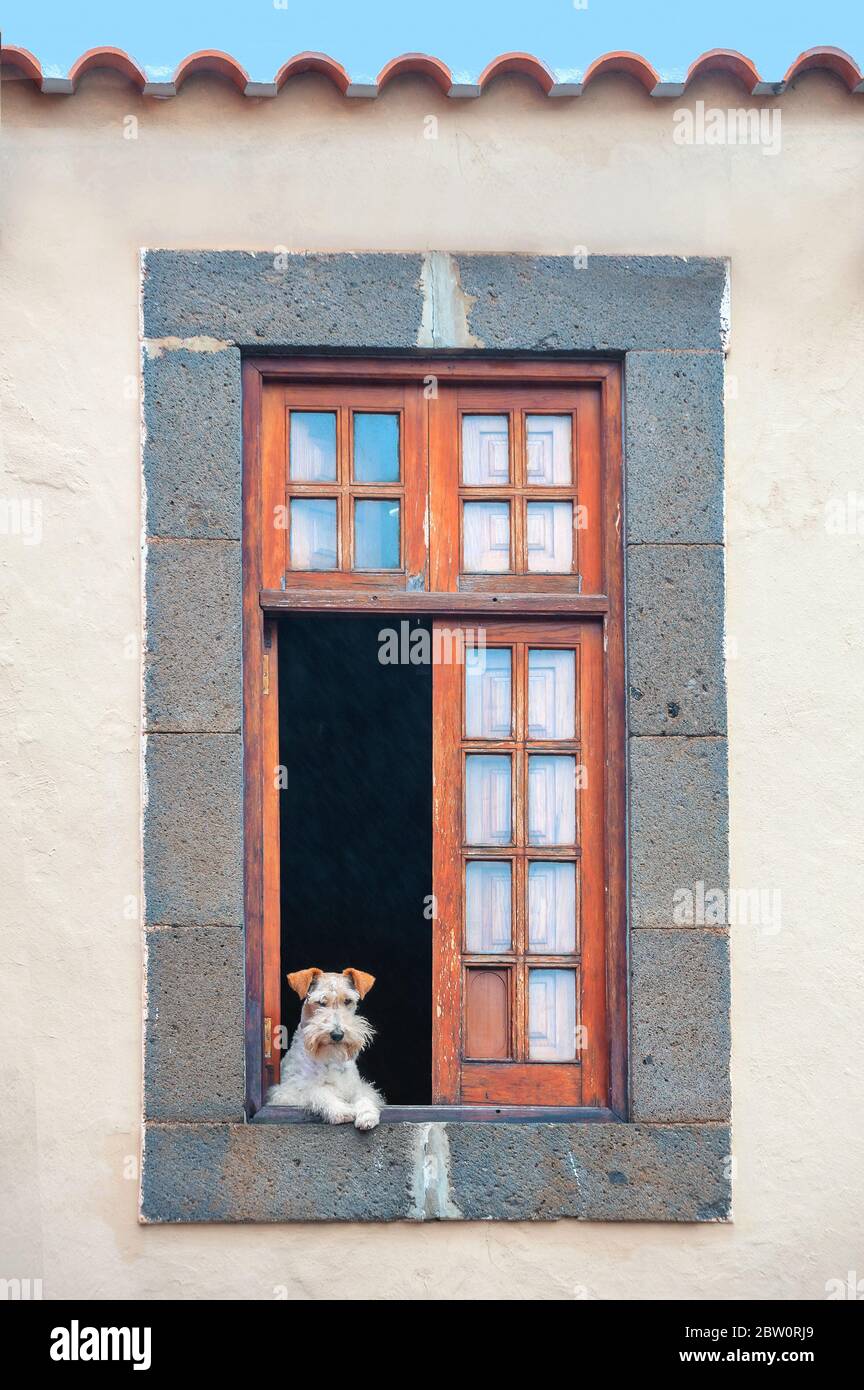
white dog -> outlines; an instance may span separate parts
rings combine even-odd
[[[373,976],[349,967],[340,974],[310,968],[286,975],[289,985],[304,1000],[300,1023],[281,1063],[280,1083],[269,1090],[268,1104],[304,1107],[331,1124],[353,1123],[359,1130],[370,1130],[378,1125],[384,1099],[376,1089],[359,1075],[355,1059],[372,1038],[374,1030],[367,1020],[356,1013],[356,1006],[374,984]]]

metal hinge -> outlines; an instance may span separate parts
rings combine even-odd
[[[272,1053],[272,1021],[270,1017],[264,1017],[263,1024],[264,1058],[270,1060]]]

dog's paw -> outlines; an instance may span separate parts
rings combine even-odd
[[[331,1111],[327,1117],[329,1123],[339,1125],[353,1122],[355,1118],[354,1111],[347,1107],[338,1111]]]
[[[354,1120],[355,1127],[359,1130],[367,1131],[375,1128],[379,1124],[380,1116],[378,1111],[370,1107],[368,1108],[359,1109]]]

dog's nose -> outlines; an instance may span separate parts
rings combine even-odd
[[[339,1029],[331,1031],[330,1035],[331,1039],[335,1042],[340,1042],[344,1037],[344,1033]]]

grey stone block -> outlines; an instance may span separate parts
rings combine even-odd
[[[242,717],[241,637],[242,617],[241,547],[236,541],[152,541],[147,554],[146,579],[145,719],[149,731],[227,732],[240,730]]]
[[[146,254],[143,291],[144,335],[148,338],[210,336],[248,347],[344,347],[362,349],[415,347],[422,314],[420,280],[422,257],[416,254],[292,254],[231,252],[151,251]]]
[[[622,351],[634,349],[720,348],[720,309],[726,278],[724,261],[704,258],[589,256],[586,268],[574,268],[572,257],[492,255],[457,257],[462,290],[475,300],[468,313],[469,330],[486,349],[552,351]]]
[[[233,348],[215,352],[166,350],[156,357],[145,356],[143,368],[145,425],[144,470],[146,493],[146,529],[149,536],[181,538],[225,538],[239,540],[242,532],[242,493],[241,365],[239,352]]]
[[[631,778],[631,921],[634,928],[675,926],[676,895],[681,890],[694,890],[702,882],[707,890],[728,890],[728,812],[726,739],[659,737],[630,738],[629,747]]]
[[[667,1128],[612,1124],[536,1124],[524,1125],[466,1124],[448,1125],[451,1199],[465,1220],[545,1220],[565,1217],[596,1221],[696,1221],[724,1219],[729,1212],[729,1183],[723,1162],[729,1151],[729,1135],[724,1129]]]
[[[149,1222],[391,1221],[409,1218],[413,1204],[415,1125],[382,1126],[366,1135],[349,1126],[307,1125],[263,1125],[147,1126],[142,1179],[142,1217]]]
[[[627,539],[631,542],[723,542],[723,502],[724,370],[722,353],[659,353],[635,351],[626,356],[625,377]]]
[[[632,1115],[635,1120],[678,1122],[728,1119],[730,1106],[729,1058],[730,1054],[729,1014],[730,1010],[729,941],[726,931],[697,929],[667,930],[633,932],[631,949],[632,1011]]]
[[[146,1128],[142,1188],[142,1219],[149,1222],[245,1222],[429,1220],[428,1208],[418,1201],[418,1183],[433,1181],[437,1191],[434,1219],[459,1220],[669,1220],[691,1222],[729,1219],[730,1188],[728,1173],[729,1133],[725,1126],[658,1127],[611,1124],[384,1124],[367,1135],[350,1128],[319,1125],[151,1125]],[[423,1160],[430,1147],[430,1130],[437,1131],[432,1149],[442,1157],[434,1172],[423,1174]]]
[[[244,974],[243,935],[241,927],[170,927],[147,931],[144,1104],[146,1119],[199,1121],[242,1120],[244,1105]]]
[[[723,548],[718,546],[644,545],[627,547],[628,720],[630,733],[705,735],[726,733],[726,711],[723,640],[724,598]]]
[[[144,823],[145,920],[149,923],[180,925],[240,925],[243,921],[243,799],[242,742],[240,734],[173,734],[148,734],[146,741],[146,797]]]

